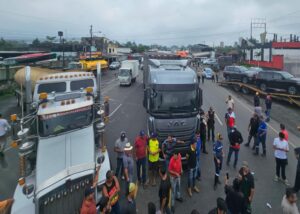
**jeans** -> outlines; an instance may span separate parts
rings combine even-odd
[[[180,182],[181,178],[180,176],[178,177],[173,177],[171,176],[170,178],[172,190],[172,192],[171,205],[174,206],[175,204],[175,198],[181,198],[180,189]]]
[[[256,148],[256,152],[258,155],[259,151],[259,145],[261,142],[263,150],[263,154],[266,154],[266,134],[262,136],[259,136],[258,134],[256,142],[256,146],[255,150]]]
[[[120,214],[121,213],[120,208],[119,201],[118,201],[111,207],[111,211],[110,214]]]
[[[197,158],[197,165],[196,169],[197,167],[196,178],[201,178],[201,173],[200,162],[200,158],[201,157]]]
[[[236,148],[229,147],[229,151],[227,159],[227,164],[229,164],[231,157],[232,153],[234,152],[235,153],[234,166],[235,167],[236,167],[238,159],[239,151],[239,149],[234,149]]]
[[[298,192],[300,189],[300,170],[297,169],[295,180],[294,187],[293,186],[294,191]]]
[[[200,138],[201,138],[202,146],[202,151],[205,152],[206,152],[206,135],[204,134],[202,134]]]
[[[248,143],[249,145],[253,137],[254,141],[254,143],[253,147],[255,147],[256,143],[256,137],[257,139],[256,134],[249,133],[247,145]]]
[[[121,176],[122,176],[124,172],[123,169],[124,171],[123,164],[123,158],[117,158],[117,166],[115,174],[116,177],[118,177],[120,173],[120,169],[121,171]]]
[[[189,169],[188,178],[188,188],[192,188],[195,187],[195,182],[197,174],[197,165],[195,168]]]
[[[216,158],[214,158],[215,170],[215,174],[218,178],[220,175],[220,174],[222,167],[223,158],[221,157],[219,157],[218,160],[220,160],[220,164],[219,165]]]
[[[227,127],[227,132],[228,138],[229,140],[229,135],[231,131],[232,128],[228,126]]]
[[[280,170],[281,172],[281,177],[284,181],[286,179],[285,170],[285,168],[287,163],[287,159],[283,159],[275,158],[276,160],[276,173],[277,177],[281,178],[280,177]]]
[[[143,183],[144,185],[146,182],[146,157],[139,159],[136,161],[137,171],[137,175],[138,181]],[[142,176],[141,177],[141,173],[142,171]],[[141,169],[142,167],[142,170]]]
[[[266,121],[269,121],[270,119],[270,117],[271,109],[266,109],[265,114],[266,112]]]
[[[213,138],[211,138],[214,143],[215,139],[215,135],[214,131],[215,129],[214,125],[210,125],[212,126],[208,126],[207,130],[208,140],[210,140],[210,132],[212,137]]]

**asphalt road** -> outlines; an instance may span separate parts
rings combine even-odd
[[[107,95],[111,98],[110,105],[110,121],[106,129],[106,140],[113,168],[116,168],[116,156],[113,151],[114,143],[122,130],[126,131],[129,139],[132,142],[141,129],[146,129],[147,114],[142,105],[143,96],[142,77],[140,75],[136,83],[129,87],[120,87],[117,80],[114,77],[114,71],[103,75],[103,95]],[[279,129],[279,122],[289,123],[289,121],[280,121],[272,120],[269,124],[267,142],[267,158],[253,156],[251,149],[241,146],[240,156],[238,168],[243,160],[247,160],[254,174],[256,187],[253,205],[253,213],[281,213],[280,205],[285,189],[285,185],[281,183],[276,183],[272,181],[275,174],[275,161],[273,155],[272,143]],[[216,197],[225,197],[223,186],[221,186],[214,192],[213,187],[214,169],[212,151],[212,142],[208,142],[208,148],[209,154],[201,156],[202,181],[196,184],[200,187],[200,194],[195,194],[190,199],[187,194],[187,174],[183,174],[181,191],[185,202],[175,204],[176,213],[190,213],[193,209],[197,209],[201,213],[206,213],[216,205]],[[226,136],[226,128],[224,122],[224,116],[226,109],[225,98],[231,93],[235,101],[238,128],[242,133],[244,138],[247,139],[247,126],[252,113],[253,106],[241,96],[232,92],[207,80],[202,86],[204,96],[203,103],[203,108],[206,112],[211,105],[217,113],[216,126],[216,133],[219,132]],[[8,167],[4,169],[0,167],[0,200],[4,198],[12,196],[18,177],[18,168],[17,149],[10,149],[6,152]],[[156,187],[150,187],[145,190],[140,187],[137,197],[137,205],[138,213],[147,213],[147,206],[148,202],[154,202],[158,208],[158,186]],[[300,146],[300,143],[297,137],[291,133],[290,136],[290,143],[289,164],[286,170],[289,181],[293,184],[294,180],[296,165],[296,161],[292,151],[294,146]],[[0,101],[0,110],[7,116],[14,110],[15,102],[13,98],[8,99],[10,100]],[[237,173],[232,166],[228,168],[225,164],[222,171],[222,178],[228,171],[231,179],[235,177]],[[224,140],[226,156],[228,149],[228,141]],[[267,207],[266,203],[272,204],[272,209]],[[287,110],[282,114],[289,114]]]

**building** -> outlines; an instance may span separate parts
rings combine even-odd
[[[107,54],[108,46],[110,40],[105,37],[93,37],[92,40],[92,51],[99,51],[103,53],[103,54]],[[83,51],[86,52],[90,51],[91,45],[91,38],[89,37],[83,37],[81,38],[81,42],[83,45]]]
[[[224,42],[222,40],[220,43],[220,47],[223,48],[224,48]]]
[[[275,40],[276,41],[268,42],[264,44],[259,43],[259,44],[255,43],[250,47],[246,45],[242,46],[244,53],[245,59],[244,59],[247,64],[253,65],[269,69],[283,70],[287,71],[296,76],[300,76],[300,60],[299,62],[300,56],[300,42],[296,40],[284,41],[279,42]]]
[[[107,54],[109,54],[113,55],[117,54],[118,45],[115,44],[111,42],[109,42],[107,48]]]
[[[119,54],[128,54],[132,53],[132,52],[131,48],[119,47],[116,48],[116,53]]]

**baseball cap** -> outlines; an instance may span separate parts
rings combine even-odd
[[[144,136],[145,135],[145,131],[143,130],[140,131],[140,136]]]
[[[223,138],[221,134],[219,132],[217,135],[217,140],[223,140]]]
[[[156,138],[157,136],[158,135],[154,132],[152,132],[151,135],[152,138]]]
[[[133,192],[134,190],[135,192],[136,187],[135,183],[130,183],[129,186],[129,193]]]
[[[242,164],[243,167],[249,167],[249,165],[247,161],[243,161]]]
[[[122,137],[120,138],[125,138],[126,136],[126,135],[125,131],[122,131],[120,136]]]

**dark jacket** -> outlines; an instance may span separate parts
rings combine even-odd
[[[268,98],[266,98],[265,101],[266,109],[271,109],[272,105],[272,98],[270,97]]]
[[[242,192],[233,190],[233,187],[226,185],[225,188],[226,199],[225,199],[227,206],[227,207],[231,214],[242,214],[246,213],[246,201],[244,196]]]
[[[256,106],[260,106],[260,101],[259,96],[255,95],[254,98],[254,104],[255,108]]]

